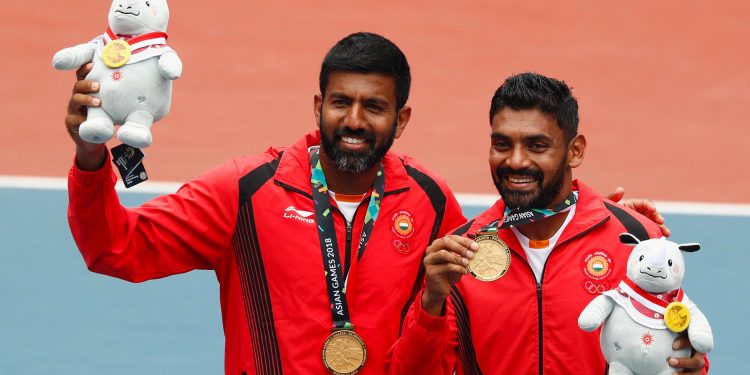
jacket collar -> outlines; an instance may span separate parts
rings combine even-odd
[[[307,134],[295,143],[290,146],[283,149],[283,153],[274,177],[275,180],[284,184],[295,188],[309,194],[311,191],[311,171],[308,152],[308,148],[312,146],[317,146],[321,144],[319,129]],[[388,151],[382,161],[386,178],[385,185],[385,193],[388,193],[409,188],[409,181],[407,173],[403,163],[399,155],[391,151]]]

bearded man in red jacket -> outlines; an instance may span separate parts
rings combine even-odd
[[[581,181],[573,179],[572,169],[582,164],[586,147],[586,138],[578,132],[578,104],[565,82],[532,73],[525,73],[508,78],[495,93],[490,108],[491,133],[490,164],[493,179],[502,199],[449,236],[437,240],[426,250],[426,287],[408,312],[401,337],[392,350],[389,371],[393,374],[452,374],[455,368],[458,374],[566,374],[599,375],[606,373],[608,367],[599,349],[599,335],[582,331],[577,324],[579,314],[595,296],[617,285],[626,274],[626,262],[632,248],[619,242],[619,234],[629,232],[643,239],[662,235],[658,226],[644,216],[601,197]],[[664,358],[682,374],[700,374],[704,369],[704,353],[696,353],[690,358]],[[684,338],[673,343],[680,348],[689,345]]]

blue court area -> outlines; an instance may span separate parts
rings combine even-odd
[[[206,374],[223,374],[223,337],[216,277],[212,272],[198,271],[140,284],[133,284],[88,272],[69,233],[66,216],[67,192],[59,190],[29,190],[0,188],[0,370],[0,374]],[[747,371],[741,363],[746,351],[743,339],[750,337],[750,328],[746,319],[750,314],[745,271],[750,263],[750,253],[740,237],[750,229],[750,217],[677,215],[666,215],[675,242],[700,242],[704,248],[697,253],[687,255],[688,278],[685,288],[689,296],[701,307],[713,326],[716,344],[711,356],[712,374],[738,374]],[[129,206],[138,205],[152,195],[142,193],[121,194],[123,203]],[[467,217],[476,214],[482,207],[465,207]]]

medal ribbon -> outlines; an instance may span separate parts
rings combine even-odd
[[[151,32],[134,37],[122,39],[130,45],[135,54],[139,49],[153,45],[159,45],[157,44],[165,45],[168,35],[163,32]],[[108,27],[103,35],[104,45],[105,45],[114,40],[120,39],[112,30]]]
[[[652,294],[642,289],[627,277],[621,281],[618,287],[630,297],[640,303],[647,308],[663,315],[665,310],[671,301],[667,301],[657,298]],[[680,287],[674,301],[682,302],[684,295],[682,288]]]
[[[518,226],[533,222],[539,221],[558,214],[570,210],[577,201],[578,195],[578,191],[571,191],[564,201],[557,205],[549,209],[539,209],[535,208],[527,209],[521,209],[517,208],[513,209],[506,207],[502,218],[494,221],[483,227],[476,234],[490,234],[495,233],[500,229]]]
[[[310,154],[312,194],[315,213],[327,284],[328,293],[332,311],[334,329],[352,329],[346,295],[345,280],[347,275],[342,275],[341,261],[327,184],[319,159],[319,148],[313,148]],[[367,210],[358,248],[358,260],[363,255],[379,212],[384,189],[385,178],[382,164],[380,164],[374,183]]]

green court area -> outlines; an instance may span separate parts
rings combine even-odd
[[[217,282],[213,272],[197,271],[140,284],[134,284],[88,272],[69,233],[66,216],[67,192],[59,189],[34,189],[0,188],[0,256],[0,374],[181,374],[223,374],[223,338]],[[743,273],[750,263],[750,255],[740,235],[750,228],[750,216],[665,214],[675,242],[701,242],[702,251],[686,255],[688,274],[684,289],[707,315],[713,327],[716,345],[710,356],[713,374],[737,374],[746,372],[741,360],[746,350],[740,339],[750,337],[750,330],[744,318],[750,316],[750,302],[744,299],[749,284]],[[143,193],[120,194],[125,205],[136,206],[153,195]],[[485,207],[464,205],[467,217],[475,214]]]

